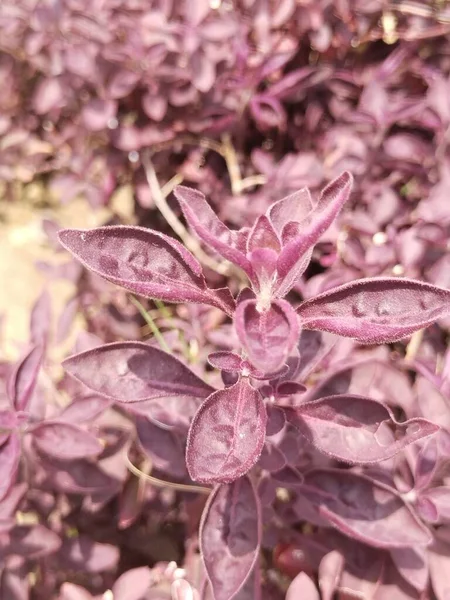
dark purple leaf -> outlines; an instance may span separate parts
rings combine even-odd
[[[261,507],[255,490],[251,482],[246,476],[231,484],[217,486],[209,498],[204,510],[200,527],[200,546],[208,578],[211,584],[215,600],[231,600],[244,585],[251,573],[258,557],[262,534],[261,525]]]
[[[297,408],[285,408],[287,418],[305,438],[319,450],[332,457],[349,463],[368,464],[385,460],[395,455],[407,445],[436,433],[440,428],[425,419],[417,418],[401,423],[396,422],[389,408],[375,400],[353,395],[337,395],[300,404]]]
[[[311,214],[310,218],[306,224],[299,224],[297,233],[283,248],[277,262],[277,268],[279,280],[277,292],[278,295],[285,295],[294,284],[305,265],[303,260],[306,254],[317,242],[321,236],[330,226],[349,197],[353,182],[353,178],[350,173],[344,172],[323,190],[320,197]]]
[[[145,452],[150,458],[154,467],[167,473],[174,477],[183,479],[187,477],[185,462],[184,444],[179,431],[172,431],[161,427],[144,417],[138,417],[136,420],[136,429],[139,440]]]
[[[228,372],[240,372],[242,364],[242,359],[239,355],[232,352],[226,351],[217,351],[219,352],[214,352],[208,355],[208,361],[214,368],[222,370]]]
[[[137,402],[167,396],[192,396],[204,399],[213,389],[201,380],[176,358],[150,345],[140,342],[119,342],[104,345],[94,349],[83,352],[66,359],[63,363],[64,368],[74,377],[83,383],[93,391],[107,397],[120,402]]]
[[[4,551],[5,555],[17,555],[24,558],[35,559],[52,554],[59,550],[61,543],[59,536],[53,532],[41,525],[34,525],[32,526],[17,526],[7,534],[9,539]]]
[[[235,315],[235,326],[240,341],[248,354],[249,359],[256,367],[264,372],[274,372],[282,366],[297,343],[300,331],[297,318],[291,306],[284,300],[273,301],[268,308],[260,308],[256,300],[247,300],[239,303]]]
[[[406,337],[418,330],[428,326],[437,320],[450,314],[450,291],[422,282],[408,279],[390,278],[375,278],[355,281],[323,293],[316,297],[302,303],[297,310],[303,327],[317,329],[352,338],[366,344],[393,342]]]
[[[321,516],[325,518],[335,527],[349,537],[378,548],[401,548],[413,546],[428,546],[432,540],[430,532],[416,517],[397,492],[388,486],[369,477],[341,469],[316,469],[305,474],[305,483],[300,493],[316,506]]]
[[[174,193],[180,205],[186,220],[197,236],[222,256],[240,267],[251,277],[252,271],[252,267],[245,254],[245,247],[239,248],[239,232],[229,230],[218,218],[212,209],[206,201],[205,196],[200,192],[191,188],[181,186],[177,186]]]
[[[103,451],[103,446],[95,436],[75,425],[62,421],[47,421],[36,426],[29,431],[32,433],[34,443],[40,451],[44,452],[49,456],[58,458],[64,460],[69,460],[99,455]]]
[[[22,411],[27,409],[30,400],[35,388],[43,357],[43,347],[39,345],[33,347],[16,365],[14,370],[8,382],[8,393],[13,406],[18,411]]]
[[[243,476],[257,462],[263,447],[266,429],[267,415],[261,395],[251,386],[246,378],[242,378],[231,387],[213,393],[203,403],[194,417],[189,432],[186,453],[186,461],[189,473],[193,480],[208,483],[214,482],[229,483]]]
[[[60,243],[68,250],[86,267],[111,282],[121,286],[130,291],[146,297],[155,298],[170,302],[190,302],[210,304],[230,313],[235,305],[228,290],[211,290],[207,288],[200,264],[178,241],[159,232],[139,227],[117,226],[108,226],[90,230],[65,229],[59,232]]]
[[[423,592],[427,587],[429,579],[429,575],[427,549],[417,546],[416,547],[391,549],[390,553],[393,561],[398,571],[403,578],[407,582],[420,592]]]
[[[109,544],[98,543],[84,536],[80,536],[64,540],[62,547],[58,555],[59,560],[64,568],[85,573],[95,573],[112,570],[116,567],[119,559],[119,552],[117,548]]]

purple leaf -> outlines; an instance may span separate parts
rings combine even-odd
[[[93,391],[114,400],[122,402],[137,402],[161,397],[176,396],[191,396],[199,398],[205,398],[213,389],[201,380],[176,358],[156,348],[141,342],[118,342],[104,345],[70,357],[62,363],[68,373],[80,381]]]
[[[85,536],[76,537],[64,540],[62,548],[58,556],[63,568],[86,573],[98,573],[104,571],[113,570],[117,565],[119,558],[119,552],[118,548],[109,544],[100,543],[93,541]]]
[[[429,578],[429,574],[427,553],[427,549],[417,546],[416,547],[391,549],[390,553],[393,561],[398,571],[403,578],[407,582],[420,592],[424,591],[427,587]]]
[[[426,444],[421,449],[417,457],[417,460],[415,468],[414,481],[414,488],[417,490],[424,489],[429,486],[432,480],[438,464],[439,455],[438,448],[438,443],[435,436],[426,442]]]
[[[208,360],[209,364],[215,368],[221,370],[228,372],[240,372],[242,364],[242,359],[239,355],[232,352],[226,351],[218,351],[208,354]]]
[[[450,523],[450,488],[446,486],[438,486],[421,493],[419,500],[422,503],[426,501],[432,504],[436,512],[436,519],[428,519],[432,522],[441,522]]]
[[[89,230],[66,229],[59,232],[59,238],[62,245],[68,250],[87,268],[104,278],[134,293],[147,297],[160,299],[169,302],[191,302],[209,304],[217,307],[230,314],[234,307],[234,302],[228,290],[211,290],[206,286],[201,267],[197,260],[176,240],[156,231],[140,227],[118,226],[107,226]]]
[[[353,182],[353,178],[350,173],[344,172],[323,190],[319,199],[311,214],[309,223],[299,225],[297,234],[286,244],[278,258],[277,267],[279,281],[277,295],[284,296],[294,284],[305,265],[303,260],[306,254],[317,242],[322,235],[330,226],[349,197]]]
[[[209,498],[204,510],[200,527],[200,547],[208,578],[212,587],[215,600],[231,600],[244,585],[251,573],[258,557],[261,540],[261,507],[255,490],[252,483],[246,476],[231,484],[217,486]]]
[[[191,188],[181,186],[177,186],[174,191],[176,197],[179,203],[188,224],[199,238],[226,259],[240,267],[252,278],[252,268],[250,263],[245,254],[245,247],[239,248],[239,232],[229,230],[218,218],[212,209],[206,201],[205,196],[200,192]]]
[[[320,595],[312,579],[305,573],[301,571],[294,579],[291,583],[287,591],[286,600],[320,600]]]
[[[150,458],[155,468],[167,473],[174,477],[182,479],[187,477],[184,454],[183,440],[180,436],[179,431],[171,431],[158,426],[150,420],[144,417],[138,417],[136,420],[136,429],[139,440],[145,452]]]
[[[430,532],[416,517],[397,492],[388,486],[369,477],[341,469],[315,469],[305,475],[305,483],[300,493],[316,506],[321,516],[325,518],[335,527],[347,536],[378,548],[401,548],[413,546],[428,546],[432,540]]]
[[[70,583],[66,582],[62,584],[60,594],[57,600],[94,600],[94,597],[86,590],[80,586]]]
[[[39,345],[33,347],[17,364],[8,382],[8,394],[12,404],[17,411],[22,411],[26,410],[28,406],[36,385],[39,372],[43,357],[43,347]]]
[[[38,425],[29,431],[33,434],[33,440],[38,449],[51,457],[53,456],[63,460],[68,460],[100,455],[104,447],[95,436],[75,425],[60,421],[48,421]]]
[[[385,460],[393,456],[409,444],[438,432],[439,426],[418,417],[402,423],[397,422],[389,408],[377,401],[359,396],[346,394],[327,397],[301,404],[295,408],[285,408],[286,416],[290,423],[315,447],[326,454],[336,459],[355,464],[368,464]]]
[[[93,395],[76,399],[72,402],[63,410],[59,416],[59,419],[69,422],[76,423],[92,422],[113,404],[112,400]]]
[[[5,554],[10,555],[17,555],[24,558],[35,559],[55,553],[61,547],[61,542],[58,535],[41,525],[34,525],[32,526],[16,526],[8,535],[8,542],[6,545]]]
[[[246,378],[242,378],[231,387],[212,393],[200,407],[193,420],[189,431],[186,452],[186,461],[189,473],[193,480],[208,483],[214,482],[229,483],[244,475],[257,461],[262,451],[265,438],[267,415],[261,395],[251,386]]]
[[[235,316],[235,326],[240,341],[247,352],[250,361],[259,369],[265,372],[274,372],[284,364],[289,354],[297,343],[300,331],[297,316],[288,302],[281,300],[272,302],[269,309],[260,310],[256,300],[247,300],[238,304]]]
[[[0,501],[4,498],[10,489],[14,482],[18,467],[21,453],[21,447],[19,435],[15,433],[11,433],[6,441],[0,447]]]
[[[200,598],[197,591],[191,586],[189,582],[184,579],[178,579],[173,582],[171,588],[171,594],[172,600],[200,600]]]
[[[355,281],[330,290],[302,303],[297,310],[302,324],[305,328],[322,330],[353,338],[365,344],[384,343],[394,342],[408,336],[414,332],[427,326],[450,313],[450,291],[422,282],[408,279],[390,278],[374,278]]]

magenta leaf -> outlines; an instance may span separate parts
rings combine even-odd
[[[251,386],[246,378],[241,378],[237,383],[225,389],[213,393],[206,399],[197,412],[191,424],[188,436],[186,455],[187,467],[192,480],[208,483],[214,482],[229,483],[244,475],[257,461],[262,451],[265,438],[267,415],[261,395]]]
[[[199,191],[183,186],[177,186],[174,191],[176,197],[179,203],[187,222],[197,236],[209,246],[226,259],[240,267],[252,278],[252,268],[250,263],[246,256],[245,250],[245,246],[240,248],[239,232],[229,230],[224,223],[221,222],[207,202],[204,195]]]
[[[66,229],[59,232],[59,238],[62,245],[68,250],[87,268],[104,278],[130,291],[145,297],[156,298],[169,302],[190,302],[207,304],[215,306],[230,314],[234,307],[234,302],[228,290],[212,290],[206,287],[200,263],[176,240],[156,231],[140,227],[118,226],[107,226],[89,230]]]
[[[15,480],[20,458],[21,451],[21,447],[19,435],[16,433],[11,433],[6,441],[0,447],[0,501],[4,498],[9,491]]]
[[[89,432],[85,431],[76,425],[61,421],[47,421],[36,426],[30,430],[33,436],[33,441],[40,451],[45,452],[49,457],[53,456],[62,460],[75,459],[98,455],[103,451],[103,446],[97,438]]]
[[[384,343],[393,342],[406,337],[418,330],[428,326],[440,318],[450,314],[450,291],[422,282],[409,279],[389,278],[373,278],[355,281],[330,290],[302,303],[297,309],[302,327],[326,331],[353,338],[365,344]]]
[[[397,422],[389,408],[374,400],[360,396],[346,394],[327,397],[301,404],[294,408],[285,408],[286,416],[290,423],[315,447],[326,454],[341,461],[356,464],[368,464],[383,461],[395,455],[408,445],[416,441],[427,437],[437,432],[439,427],[422,418],[414,418],[402,423]]]
[[[438,486],[421,493],[419,501],[422,505],[426,502],[431,504],[435,512],[436,516],[434,519],[427,519],[432,522],[439,522],[450,523],[450,489],[446,486]]]
[[[250,362],[259,369],[266,372],[273,372],[282,367],[290,353],[297,343],[300,332],[297,316],[289,303],[283,300],[278,300],[271,303],[268,309],[260,309],[256,300],[246,300],[238,304],[235,316],[235,326],[240,341],[248,354]]]
[[[291,583],[287,591],[286,600],[320,600],[320,595],[313,581],[305,572],[300,572]]]
[[[322,517],[348,537],[378,548],[398,548],[429,545],[432,539],[429,530],[422,524],[396,491],[384,484],[367,476],[340,469],[315,469],[306,474],[304,486],[299,490],[317,509]]]
[[[35,388],[44,353],[43,348],[40,344],[31,348],[23,358],[16,364],[15,368],[10,377],[8,383],[8,394],[12,404],[17,411],[21,411],[26,410],[28,406]]]
[[[305,268],[304,259],[308,251],[317,243],[319,239],[332,223],[349,197],[353,182],[353,178],[350,173],[344,172],[324,188],[317,203],[311,212],[310,217],[296,227],[296,236],[293,231],[289,233],[290,240],[285,244],[277,262],[278,280],[277,296],[284,296],[294,284],[297,278]]]
[[[101,346],[70,357],[62,363],[68,373],[80,381],[93,391],[107,397],[120,402],[137,402],[161,397],[176,396],[190,396],[203,398],[210,394],[213,388],[206,384],[176,358],[154,347],[142,342],[118,342]]]
[[[252,483],[246,476],[231,484],[217,486],[209,498],[204,510],[200,527],[200,547],[208,578],[212,588],[215,600],[231,600],[242,588],[250,575],[257,560],[261,541],[262,530],[261,521],[261,507],[255,490]]]

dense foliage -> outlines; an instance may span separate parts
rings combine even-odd
[[[448,600],[450,558],[450,350],[449,156],[450,106],[450,14],[447,3],[374,0],[197,0],[193,2],[169,0],[3,0],[0,6],[0,73],[5,91],[0,98],[0,174],[7,202],[20,202],[20,192],[37,179],[46,185],[47,194],[66,203],[83,194],[94,209],[109,204],[116,190],[131,183],[136,201],[132,225],[118,215],[96,229],[63,229],[53,219],[42,222],[50,246],[67,258],[56,266],[39,264],[50,280],[63,277],[75,283],[76,291],[52,331],[52,300],[45,290],[31,310],[29,343],[16,363],[0,362],[0,598],[7,600],[298,600]],[[59,370],[50,351],[66,339],[77,313],[85,317],[86,329]]]

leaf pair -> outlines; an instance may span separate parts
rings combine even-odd
[[[206,398],[195,415],[190,428],[187,445],[186,458],[189,474],[194,480],[204,482],[231,482],[245,474],[258,460],[264,443],[267,417],[262,397],[250,384],[247,378],[242,378],[234,385],[223,390],[215,391],[200,379],[187,367],[174,357],[158,349],[141,342],[119,342],[86,351],[67,359],[63,364],[66,370],[93,391],[116,401],[127,403],[139,402],[174,396],[185,397]]]
[[[195,190],[181,186],[176,187],[175,193],[187,222],[200,239],[226,259],[240,267],[248,276],[261,306],[268,308],[272,299],[281,298],[286,295],[306,268],[310,260],[312,249],[320,237],[331,224],[349,197],[353,179],[349,172],[344,172],[324,189],[315,206],[312,201],[309,191],[305,188],[271,205],[264,216],[259,217],[251,229],[244,228],[238,231],[231,231],[219,219],[206,201],[203,194]]]

